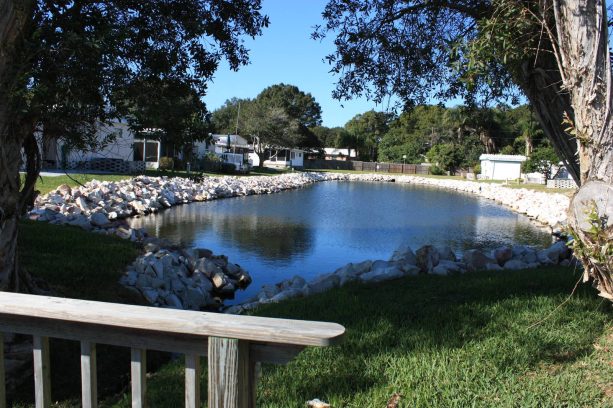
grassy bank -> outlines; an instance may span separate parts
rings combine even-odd
[[[611,318],[610,304],[596,297],[590,287],[581,287],[571,300],[556,310],[565,301],[578,277],[572,270],[558,268],[512,272],[486,272],[453,277],[428,276],[404,279],[371,286],[357,284],[316,296],[262,307],[257,315],[300,319],[334,321],[345,325],[348,335],[341,346],[319,349],[311,348],[301,353],[295,361],[284,367],[265,366],[258,390],[258,407],[303,407],[307,399],[318,398],[330,402],[333,407],[383,407],[394,393],[403,394],[401,407],[508,407],[611,406],[613,339],[610,332]],[[149,383],[151,406],[172,406],[181,403],[183,396],[183,366],[176,361],[151,376]],[[118,402],[107,406],[129,407],[129,395],[125,394]]]
[[[118,284],[118,280],[125,270],[126,266],[136,258],[139,252],[135,244],[129,241],[88,232],[77,227],[51,225],[46,223],[30,221],[23,221],[20,226],[19,251],[22,267],[35,277],[42,279],[49,284],[51,291],[65,297],[123,303],[141,302],[131,291],[124,289]]]
[[[33,276],[44,281],[55,296],[60,296],[120,303],[145,304],[141,297],[119,285],[118,280],[127,265],[135,259],[139,251],[135,244],[119,238],[90,233],[75,227],[51,225],[39,222],[25,221],[20,224],[19,239],[19,253],[22,267]],[[66,401],[59,406],[80,406],[80,345],[76,342],[51,339],[51,360],[53,400]],[[130,353],[128,349],[101,345],[98,348],[98,369],[100,394],[105,397],[122,391],[129,380],[129,369]],[[8,406],[30,406],[33,395],[33,383],[30,381],[23,384],[11,398]],[[169,360],[158,353],[152,356],[156,367]]]

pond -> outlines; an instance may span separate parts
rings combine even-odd
[[[515,213],[486,199],[447,190],[396,183],[340,182],[323,182],[301,189],[276,194],[233,198],[174,207],[158,214],[132,219],[132,227],[145,227],[149,233],[188,247],[210,248],[214,253],[227,255],[230,261],[239,264],[252,275],[254,282],[247,290],[236,292],[237,300],[245,299],[257,293],[263,284],[275,283],[298,274],[308,280],[320,274],[331,272],[349,262],[358,262],[369,259],[388,259],[396,248],[402,244],[408,244],[415,250],[426,244],[448,245],[458,253],[471,248],[491,249],[502,245],[515,243],[545,246],[551,243],[550,233],[538,228],[526,217]]]

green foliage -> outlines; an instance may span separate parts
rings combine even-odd
[[[462,106],[451,108],[436,106],[420,105],[409,111],[401,114],[398,118],[390,123],[389,131],[381,139],[378,161],[421,163],[424,156],[433,146],[443,143],[451,143],[456,145],[460,151],[461,160],[459,167],[470,167],[476,164],[480,155],[488,150],[494,153],[498,151],[513,152],[524,148],[525,142],[521,135],[528,135],[532,144],[537,145],[541,143],[544,135],[532,117],[532,113],[525,105],[512,109],[505,107],[475,109]]]
[[[21,120],[44,128],[49,138],[63,137],[70,146],[85,149],[99,143],[96,137],[99,122],[114,117],[131,115],[138,119],[138,125],[148,127],[153,119],[162,120],[163,116],[182,117],[185,121],[202,120],[204,110],[199,99],[205,92],[207,83],[223,57],[234,70],[249,62],[242,35],[257,36],[268,23],[268,18],[260,13],[260,0],[245,0],[198,2],[169,2],[160,1],[130,2],[115,1],[61,2],[38,1],[30,19],[33,23],[26,33],[27,48],[18,52],[23,61],[14,61],[21,71],[18,78],[5,78],[14,85],[10,103],[15,114],[12,118],[16,128]],[[187,113],[169,111],[162,115],[157,114],[187,96],[192,101]],[[179,110],[185,108],[184,104],[178,103]],[[168,128],[179,125],[169,123]]]
[[[254,137],[256,142],[256,150],[260,150],[259,154],[265,147],[316,147],[320,145],[319,140],[310,129],[321,125],[321,108],[310,93],[305,93],[293,85],[279,84],[265,88],[254,100],[233,98],[229,100],[220,108],[212,113],[212,125],[216,132],[223,133],[236,133],[236,126],[238,117],[238,134]]]
[[[559,158],[551,146],[544,146],[535,149],[525,162],[522,163],[522,171],[526,173],[535,172],[541,173],[548,179],[551,177],[551,167],[559,162]]]
[[[320,143],[321,147],[350,148],[355,148],[356,142],[355,138],[351,135],[342,127],[329,128],[324,126],[317,126],[311,129],[311,130]]]
[[[506,145],[508,146],[504,146],[499,152],[500,154],[507,155],[512,155],[516,154],[515,149],[513,145]]]
[[[161,157],[159,163],[159,169],[163,171],[171,170],[174,169],[174,161],[172,157]]]
[[[355,142],[355,147],[358,151],[358,155],[362,160],[375,161],[377,160],[378,149],[382,139],[389,129],[389,124],[393,117],[390,113],[384,112],[377,112],[373,110],[357,115],[345,124],[345,129],[349,135]]]
[[[443,170],[452,172],[458,168],[462,163],[461,149],[456,145],[452,143],[446,143],[442,144],[438,144],[434,146],[428,151],[427,156],[430,162],[435,164]]]
[[[432,175],[440,176],[445,175],[445,171],[440,167],[438,165],[434,164],[435,165],[431,165],[429,169],[429,173]]]
[[[220,172],[224,174],[233,174],[236,172],[236,168],[234,164],[230,163],[222,162],[220,166]]]
[[[269,87],[263,90],[256,98],[258,103],[270,108],[280,108],[286,113],[288,117],[298,122],[301,127],[310,128],[321,125],[321,107],[310,93],[305,93],[295,86],[281,83]]]
[[[207,111],[205,105],[201,99],[201,93],[182,80],[163,78],[149,77],[135,80],[117,93],[114,97],[114,103],[125,115],[131,130],[142,137],[155,138],[162,141],[165,147],[171,146],[178,148],[189,145],[196,141],[207,140],[210,127],[206,117]],[[152,135],[151,129],[155,129],[157,134]]]

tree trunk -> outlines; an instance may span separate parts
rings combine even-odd
[[[610,57],[609,53],[606,11],[606,3],[601,0],[551,0],[555,16],[559,66],[564,88],[568,93],[574,112],[574,130],[578,139],[582,186],[571,201],[569,221],[576,240],[575,253],[583,261],[585,268],[584,280],[591,278],[603,297],[613,300],[613,128]]]
[[[31,132],[27,133],[21,124],[23,119],[14,111],[13,98],[22,81],[23,70],[27,68],[27,63],[24,59],[24,38],[30,26],[32,13],[35,5],[35,1],[0,0],[0,290],[18,290],[21,286],[17,252],[18,223],[22,208],[19,170],[21,159],[21,151],[23,143]]]
[[[581,180],[579,162],[576,157],[577,145],[576,141],[563,130],[562,123],[566,114],[573,118],[573,107],[567,93],[560,88],[561,80],[554,56],[546,52],[540,54],[536,67],[530,63],[525,63],[522,68],[521,77],[516,79],[530,103],[534,107],[535,115],[545,134],[551,142],[554,149],[563,162],[576,183],[580,186]]]

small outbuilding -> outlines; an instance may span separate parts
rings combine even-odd
[[[526,161],[526,156],[520,155],[483,154],[479,158],[481,162],[481,179],[498,180],[507,180],[520,178],[521,174],[521,163]]]

